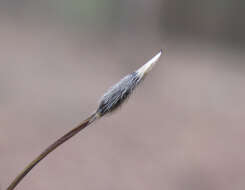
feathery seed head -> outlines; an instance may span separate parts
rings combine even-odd
[[[149,72],[159,59],[162,53],[162,49],[161,51],[145,64],[137,70],[134,72],[126,76],[108,90],[102,97],[100,101],[99,106],[96,112],[99,116],[102,116],[117,109],[132,93],[135,88],[142,80],[146,75]]]

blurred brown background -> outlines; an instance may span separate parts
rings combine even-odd
[[[245,65],[245,27],[244,23],[245,11],[245,1],[210,0],[206,1],[196,0],[151,0],[120,1],[106,0],[41,0],[0,0],[0,167],[0,188],[5,189],[12,179],[35,157],[46,147],[89,115],[97,106],[97,101],[107,88],[117,82],[120,78],[138,68],[162,48],[167,48],[167,56],[163,57],[131,99],[120,111],[99,121],[62,146],[49,156],[29,174],[17,188],[21,190],[32,189],[39,190],[43,189],[130,190],[166,189],[171,190],[240,190],[245,188],[245,105],[244,101]]]

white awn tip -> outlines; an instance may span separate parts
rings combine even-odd
[[[162,50],[151,59],[137,70],[136,72],[142,77],[150,71],[160,58],[162,54]]]

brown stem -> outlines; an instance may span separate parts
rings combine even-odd
[[[89,125],[96,120],[98,115],[95,113],[82,122],[76,127],[57,140],[47,148],[35,159],[29,164],[26,167],[12,182],[8,187],[7,190],[13,190],[18,184],[33,168],[43,159],[50,153],[56,149],[59,146],[72,137],[80,131]]]

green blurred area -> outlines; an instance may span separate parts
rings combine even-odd
[[[244,22],[245,14],[245,2],[241,0],[234,1],[226,0],[210,0],[206,1],[200,0],[189,0],[185,1],[177,0],[132,1],[94,0],[76,0],[64,1],[66,0],[34,1],[27,0],[19,1],[15,0],[7,1],[0,1],[1,10],[3,14],[20,16],[24,15],[27,17],[38,17],[49,16],[45,19],[52,19],[52,17],[65,23],[83,27],[89,27],[93,30],[114,31],[128,31],[131,27],[142,30],[152,27],[158,28],[159,31],[169,39],[171,37],[190,37],[194,39],[201,39],[242,46],[245,44],[245,36],[244,38],[245,28]],[[156,23],[153,27],[152,23]]]

